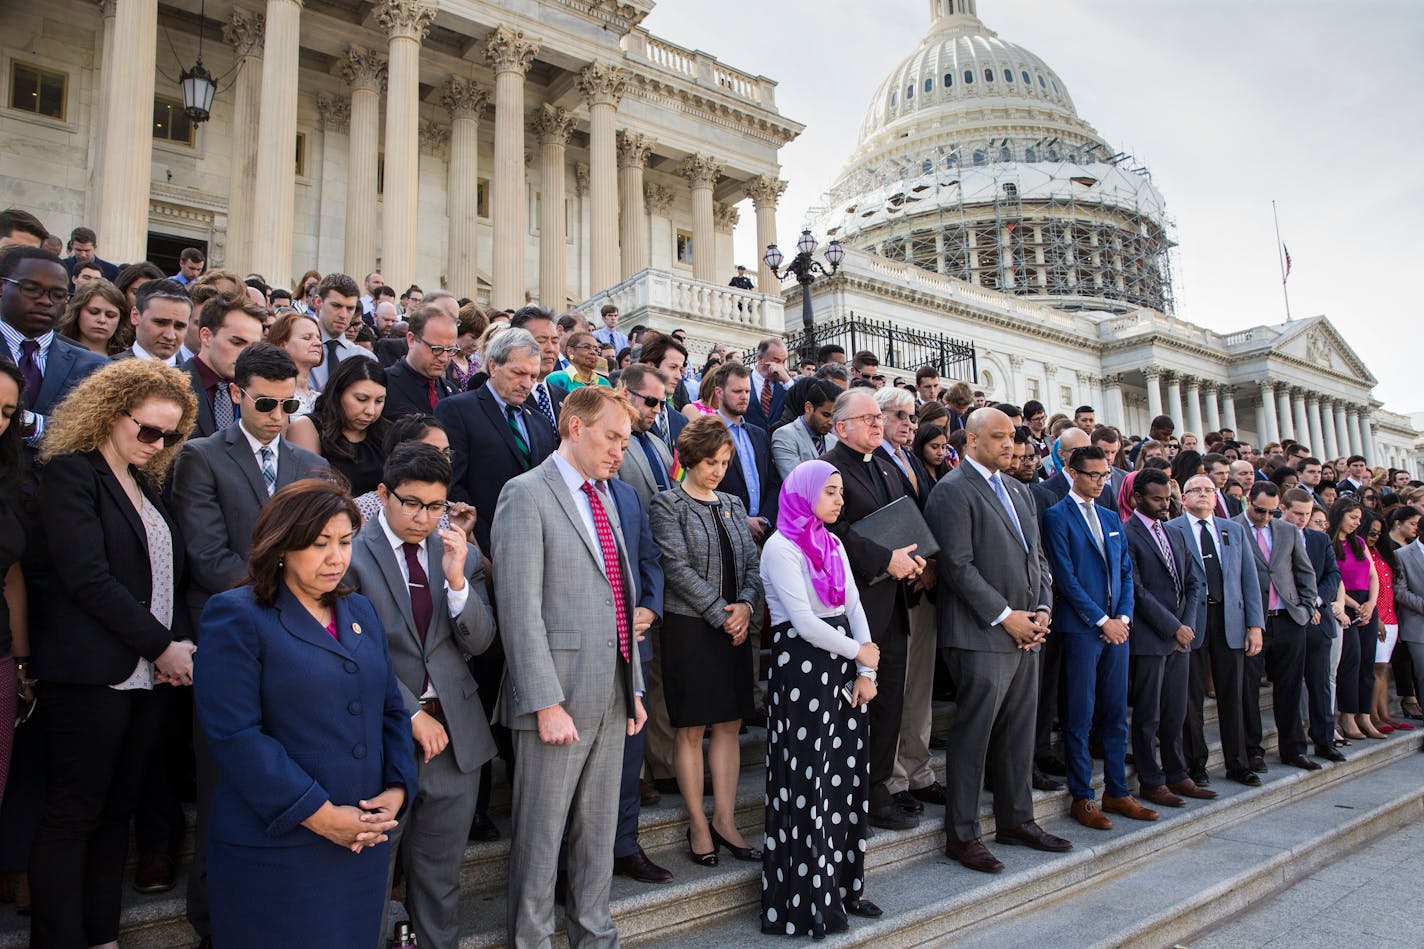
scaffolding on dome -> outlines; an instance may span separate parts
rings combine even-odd
[[[1147,170],[1122,152],[1098,158],[1092,152],[1107,149],[1095,144],[1060,150],[1056,142],[1018,147],[1010,140],[991,140],[985,145],[936,150],[935,158],[888,161],[878,169],[863,169],[839,182],[819,212],[831,236],[886,257],[1001,292],[1058,298],[1051,305],[1064,309],[1123,311],[1141,306],[1172,314],[1174,306],[1171,266],[1172,226]],[[972,160],[962,165],[958,157],[967,150]]]

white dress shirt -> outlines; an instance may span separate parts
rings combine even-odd
[[[131,346],[135,358],[144,359],[160,362],[167,366],[176,368],[178,364],[178,352],[166,359],[160,359],[147,351],[136,341]]]
[[[265,447],[270,449],[272,453],[272,468],[274,472],[279,472],[279,445],[281,436],[274,438],[272,442],[265,444],[259,440],[239,421],[237,426],[245,437],[255,458],[259,472],[263,469],[263,462],[261,456],[261,449]]]
[[[810,575],[807,558],[795,544],[780,533],[773,533],[766,542],[761,555],[760,568],[772,624],[791,623],[798,636],[812,645],[849,660],[854,660],[861,646],[872,639],[847,554],[842,544],[836,544],[843,566],[845,578],[845,604],[839,607],[829,607],[816,596]],[[824,618],[847,615],[851,628],[850,636],[825,622]],[[869,672],[868,667],[857,664],[858,673]]]
[[[402,579],[408,587],[410,582],[409,571],[403,548],[405,541],[393,532],[382,510],[378,516],[379,522],[393,550]],[[465,607],[469,593],[468,581],[461,590],[452,590],[447,581],[443,581],[446,592],[447,605],[451,618],[458,617]],[[425,543],[420,543],[416,554],[417,560],[429,580],[430,572]],[[424,692],[419,698],[424,701],[438,696],[433,683],[427,675],[427,686]]]

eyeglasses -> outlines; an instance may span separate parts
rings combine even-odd
[[[911,417],[911,413],[904,410],[899,410],[897,411],[882,413],[890,418],[902,421],[908,421]]]
[[[137,440],[144,444],[152,444],[162,441],[165,448],[171,448],[184,440],[185,434],[181,432],[166,432],[159,428],[141,422],[129,413],[125,412],[126,416],[138,426]]]
[[[581,345],[570,347],[572,351],[593,352],[598,352],[601,347],[593,344],[584,344]]]
[[[1186,489],[1183,493],[1186,494],[1201,494],[1214,493],[1216,489],[1213,487],[1198,486],[1198,487]]]
[[[423,511],[433,517],[437,517],[445,513],[450,506],[448,500],[427,503],[415,498],[403,497],[393,491],[389,491],[390,496],[395,498],[399,502],[402,512],[409,516],[415,517]]]
[[[1102,472],[1093,472],[1075,468],[1071,468],[1074,472],[1084,477],[1089,479],[1095,483],[1100,483],[1110,476],[1110,472],[1106,471]]]
[[[883,415],[878,414],[869,414],[845,418],[844,422],[860,422],[871,428],[879,427],[883,427],[884,423]]]
[[[422,337],[417,337],[417,340],[428,348],[436,355],[454,355],[460,351],[460,347],[456,345],[445,346],[432,344]]]
[[[1260,517],[1272,517],[1276,516],[1278,509],[1265,508],[1257,505],[1252,505],[1251,511]]]
[[[630,401],[640,401],[649,408],[657,407],[663,403],[662,397],[638,393],[628,390],[626,394]]]
[[[26,280],[19,280],[6,277],[4,281],[15,285],[25,295],[33,299],[39,300],[47,297],[52,304],[64,304],[70,299],[70,293],[66,287],[48,288],[34,281]]]
[[[280,399],[265,396],[259,397],[253,397],[245,389],[239,389],[243,396],[251,400],[255,409],[258,413],[270,413],[280,405],[284,413],[290,415],[297,413],[301,408],[301,400],[295,397]]]

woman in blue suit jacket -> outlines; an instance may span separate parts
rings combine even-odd
[[[365,949],[376,945],[387,896],[387,834],[417,788],[411,729],[390,660],[385,632],[370,601],[341,588],[359,515],[350,498],[334,483],[315,479],[296,482],[273,495],[255,525],[247,585],[212,597],[203,612],[194,680],[196,709],[221,773],[209,821],[208,880],[215,947],[300,946],[304,949]]]

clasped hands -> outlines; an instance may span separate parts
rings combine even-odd
[[[751,618],[751,609],[749,604],[738,602],[723,607],[723,612],[728,614],[723,623],[722,629],[731,637],[731,644],[738,647],[747,640]]]
[[[393,786],[372,799],[359,801],[357,805],[335,805],[328,800],[301,824],[322,837],[354,853],[387,841],[389,832],[397,826],[396,815],[405,802],[405,789]]]
[[[1032,611],[1012,611],[1004,620],[1000,626],[1013,638],[1017,647],[1024,650],[1029,650],[1045,642],[1050,631],[1050,614],[1045,610]]]
[[[187,640],[172,641],[154,663],[156,676],[159,682],[174,686],[192,686],[193,659],[196,649],[195,644]]]
[[[886,572],[893,578],[897,580],[913,580],[919,578],[927,565],[927,561],[923,558],[914,554],[918,544],[912,544],[894,550],[890,561],[886,568]]]

